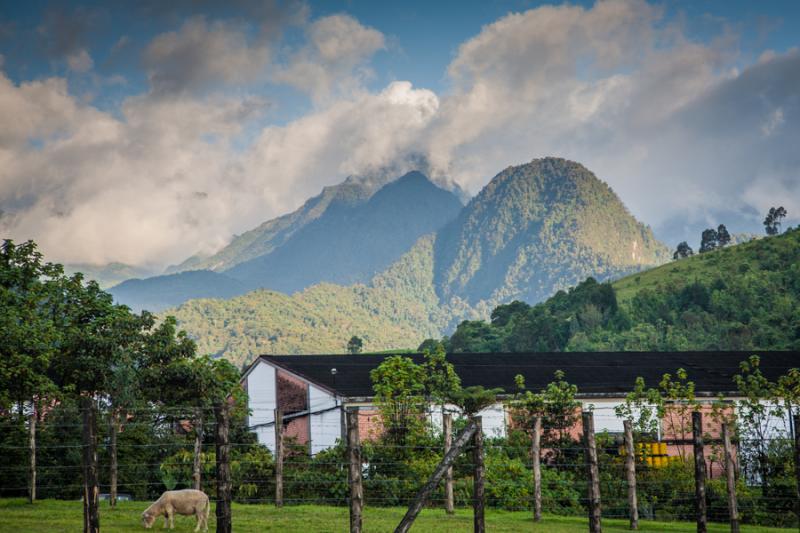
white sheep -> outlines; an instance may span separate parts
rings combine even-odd
[[[209,497],[202,491],[191,489],[165,491],[159,499],[149,506],[142,514],[143,525],[147,529],[151,528],[158,516],[165,516],[165,528],[174,528],[174,513],[197,516],[197,525],[194,531],[198,532],[202,526],[204,532],[208,530],[208,519],[210,511]]]

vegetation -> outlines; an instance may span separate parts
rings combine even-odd
[[[543,303],[531,306],[521,302],[498,306],[492,313],[490,321],[463,321],[451,337],[442,339],[448,349],[457,352],[523,351],[750,350],[800,349],[800,230],[791,230],[781,235],[690,257],[610,283],[599,283],[591,278],[566,291],[560,291]]]
[[[316,533],[348,530],[348,508],[320,505],[302,505],[280,508],[270,505],[233,504],[233,525],[236,531],[256,533],[268,530]],[[19,533],[37,533],[41,531],[78,531],[82,528],[80,502],[48,500],[31,507],[20,500],[0,500],[0,528]],[[500,533],[514,533],[521,531],[560,533],[581,533],[587,530],[586,518],[545,515],[540,523],[534,523],[529,511],[513,512],[489,509],[485,512],[487,529]],[[415,529],[435,533],[471,532],[473,527],[472,510],[460,507],[452,517],[437,509],[424,509],[415,523]],[[117,510],[104,514],[103,531],[141,533],[141,513],[149,502],[121,502]],[[394,530],[406,511],[405,507],[368,507],[364,508],[364,525],[367,531],[390,532]],[[697,526],[689,522],[661,522],[641,521],[640,531],[688,533],[695,531]],[[629,530],[626,519],[603,519],[603,531],[622,533]],[[176,531],[190,531],[194,526],[193,517],[175,516]],[[780,529],[752,526],[742,526],[742,533],[764,533],[784,531]],[[710,533],[724,533],[730,529],[725,523],[711,523],[708,528]],[[208,530],[213,531],[216,525],[213,502]]]

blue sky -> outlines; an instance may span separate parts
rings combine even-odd
[[[69,2],[0,0],[0,119],[7,128],[0,135],[0,231],[15,238],[35,238],[57,261],[102,263],[114,261],[158,267],[222,247],[233,235],[295,208],[308,197],[352,174],[368,176],[426,158],[431,176],[443,185],[454,181],[474,194],[502,168],[549,154],[580,160],[615,189],[633,213],[667,241],[694,240],[701,228],[726,222],[733,231],[758,231],[763,210],[777,202],[785,203],[792,220],[800,211],[798,136],[800,107],[800,3],[727,1],[473,2],[273,2],[237,0],[223,4],[209,1]]]

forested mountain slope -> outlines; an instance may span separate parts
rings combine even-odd
[[[800,350],[800,230],[796,229],[779,236],[760,239],[683,259],[609,283],[597,283],[592,278],[567,291],[561,291],[541,304],[533,306],[520,302],[499,306],[493,311],[491,322],[475,321],[461,323],[446,343],[453,351],[590,351],[613,350],[635,351],[728,350]]]
[[[581,164],[559,158],[543,158],[519,166],[509,167],[500,173],[466,206],[457,219],[444,228],[438,235],[435,253],[437,290],[444,301],[456,296],[474,305],[481,301],[496,304],[516,299],[537,302],[590,276],[600,279],[608,279],[662,263],[669,257],[667,248],[655,239],[650,229],[635,219],[612,190]]]

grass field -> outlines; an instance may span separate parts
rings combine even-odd
[[[346,532],[348,528],[348,509],[343,507],[311,506],[288,506],[281,509],[266,505],[233,505],[234,529],[237,533],[271,531],[313,533],[332,532]],[[66,501],[44,500],[31,505],[20,499],[0,499],[0,531],[17,533],[50,532],[74,532],[82,529],[82,505],[80,501]],[[541,523],[535,525],[529,513],[488,510],[487,515],[487,530],[493,532],[548,532],[556,533],[583,532],[587,530],[587,522],[585,518],[546,516]],[[143,530],[140,520],[141,511],[147,506],[147,502],[123,502],[113,511],[103,502],[101,509],[101,527],[103,532],[130,532]],[[446,516],[441,510],[425,510],[418,519],[411,531],[426,532],[472,532],[472,510],[460,510],[453,516]],[[404,513],[405,508],[364,508],[364,532],[392,532]],[[695,524],[682,522],[671,523],[642,521],[640,530],[655,532],[691,532],[696,530]],[[625,520],[603,520],[603,530],[607,532],[629,531]],[[194,518],[178,516],[175,520],[175,531],[192,531],[195,525]],[[748,526],[742,526],[742,532],[749,533],[789,530]],[[728,524],[711,524],[708,531],[721,533],[729,530]],[[158,520],[153,530],[160,530],[163,526],[163,520]],[[214,531],[213,510],[208,530]]]

